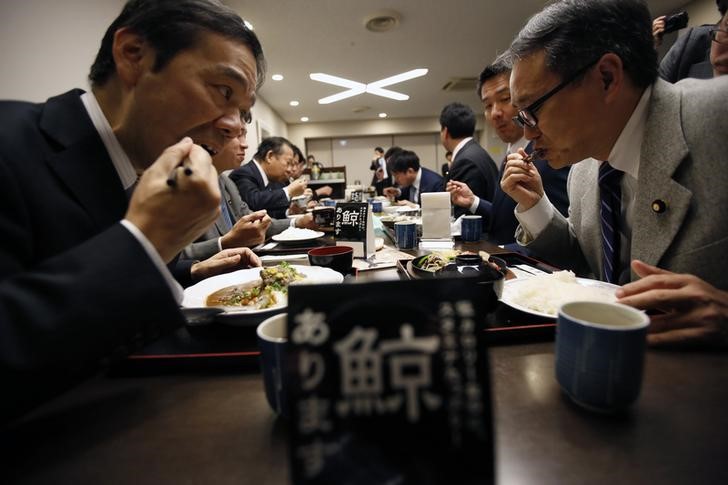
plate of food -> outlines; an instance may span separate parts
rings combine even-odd
[[[343,276],[332,269],[316,266],[291,265],[285,261],[276,266],[251,268],[211,277],[185,289],[182,308],[218,308],[224,310],[218,317],[232,316],[237,317],[265,316],[282,311],[287,307],[288,295],[288,286],[292,284],[317,284],[342,283]]]
[[[573,301],[598,301],[611,302],[616,301],[615,290],[620,287],[613,284],[591,279],[577,277],[570,271],[558,271],[550,274],[542,274],[527,278],[513,279],[505,282],[501,300],[507,305],[515,309],[534,315],[553,319],[557,317],[558,309],[562,304]]]
[[[449,272],[457,267],[461,269],[465,267],[483,271],[488,267],[507,275],[507,267],[505,261],[492,255],[482,250],[477,254],[473,252],[458,250],[442,250],[440,251],[434,251],[416,258],[411,261],[412,272],[419,277],[424,277],[447,276]],[[484,263],[490,263],[485,266]]]
[[[325,233],[321,231],[315,231],[310,229],[289,227],[280,233],[273,236],[271,240],[282,243],[298,243],[313,240],[322,237]]]

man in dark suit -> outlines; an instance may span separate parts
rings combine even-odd
[[[711,79],[714,75],[713,68],[711,64],[710,53],[712,44],[711,39],[711,31],[720,27],[720,24],[706,24],[692,27],[675,41],[663,58],[660,63],[658,71],[660,77],[669,82],[675,83],[685,78]],[[665,25],[665,15],[654,19],[652,27],[656,45],[661,44]],[[725,16],[728,5],[728,0],[715,0],[722,19]]]
[[[401,150],[394,155],[389,162],[391,171],[398,187],[389,187],[384,189],[385,196],[394,197],[399,201],[405,201],[414,204],[421,204],[421,193],[438,192],[443,191],[443,179],[436,172],[421,166],[418,156],[413,151],[405,150]]]
[[[293,153],[292,144],[283,137],[268,137],[261,142],[256,153],[250,162],[232,171],[229,176],[236,184],[243,200],[249,205],[252,210],[260,210],[265,209],[272,218],[286,218],[286,212],[290,205],[291,198],[302,195],[307,187],[305,179],[300,179],[288,184],[289,165],[293,162]]]
[[[220,198],[216,172],[204,147],[214,153],[242,128],[241,114],[251,109],[255,89],[264,74],[262,52],[256,36],[231,9],[203,0],[181,0],[177,2],[129,2],[107,31],[90,74],[92,92],[73,90],[42,103],[0,102],[0,372],[7,391],[0,403],[0,420],[8,420],[94,372],[105,358],[120,356],[184,322],[178,308],[182,293],[164,265],[211,224],[218,215]],[[244,262],[256,257],[246,249],[238,252]],[[213,82],[220,87],[211,92],[208,86]]]
[[[500,56],[480,73],[477,92],[483,104],[486,122],[492,127],[502,141],[508,144],[507,153],[515,152],[522,147],[530,155],[533,146],[524,137],[523,128],[513,122],[513,117],[517,115],[517,111],[511,102],[509,84],[511,69],[511,61],[507,53]],[[497,244],[513,244],[515,240],[515,233],[518,223],[514,213],[516,202],[502,191],[498,183],[492,203],[474,194],[467,185],[461,182],[451,181],[446,189],[451,192],[453,204],[466,208],[471,212],[483,216],[483,230],[488,233],[488,239]],[[570,166],[559,169],[550,168],[545,160],[534,160],[534,165],[541,176],[546,195],[560,213],[567,216],[569,202],[566,187]],[[499,181],[505,167],[505,159],[499,172]]]
[[[445,149],[453,152],[453,159],[450,169],[449,180],[456,180],[467,184],[477,196],[488,201],[492,201],[498,181],[498,171],[495,163],[485,150],[473,139],[476,122],[475,115],[471,107],[458,103],[451,103],[442,110],[440,117],[441,133],[441,141]],[[455,217],[468,213],[466,209],[456,206],[455,211]]]

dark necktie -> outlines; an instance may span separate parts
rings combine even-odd
[[[223,229],[227,232],[231,230],[234,224],[234,221],[231,213],[228,207],[227,201],[224,192],[222,195],[221,205],[220,203],[223,222]]]
[[[604,273],[604,279],[611,283],[616,283],[619,277],[620,256],[621,194],[621,180],[623,172],[615,169],[605,162],[600,166],[599,173],[600,207],[600,212],[602,239],[602,250]]]

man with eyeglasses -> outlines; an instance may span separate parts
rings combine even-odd
[[[717,27],[711,30],[710,35],[711,39],[710,60],[714,76],[718,76],[728,74],[728,16],[726,13],[726,4],[728,4],[728,0],[722,0],[722,5],[721,9],[722,17]]]
[[[728,273],[724,260],[728,245],[728,173],[725,169],[728,138],[711,134],[728,133],[728,77],[686,81],[673,85],[657,78],[657,61],[650,30],[650,14],[644,2],[637,0],[572,0],[553,3],[528,21],[510,47],[515,60],[511,78],[512,101],[519,110],[517,118],[536,149],[555,168],[573,165],[568,184],[570,207],[568,220],[554,210],[543,190],[539,174],[521,151],[509,156],[501,187],[517,201],[518,243],[556,264],[587,276],[626,285],[616,293],[622,303],[640,308],[661,310],[662,314],[652,317],[649,340],[653,344],[728,344]]]

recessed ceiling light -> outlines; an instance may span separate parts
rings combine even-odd
[[[279,74],[273,74],[271,77],[272,80],[276,81],[280,81],[284,79],[283,75]]]
[[[292,106],[299,106],[299,101],[295,100],[293,100],[289,102],[289,105]]]
[[[385,118],[387,117],[387,113],[381,112],[383,113],[379,113],[378,116],[380,118]]]
[[[253,24],[246,20],[244,20],[244,24],[250,31],[254,30]]]
[[[308,76],[313,80],[346,88],[346,90],[318,100],[318,104],[328,104],[361,94],[365,92],[387,98],[401,101],[409,99],[408,95],[383,88],[385,87],[423,76],[429,71],[425,68],[419,68],[367,84],[323,73],[312,73]]]
[[[304,116],[300,118],[300,121],[303,122],[307,122],[309,121],[309,117]]]

